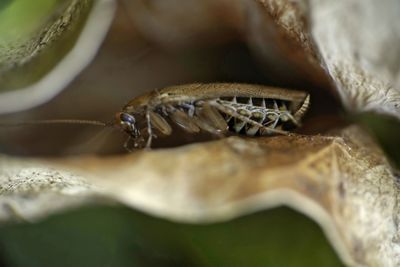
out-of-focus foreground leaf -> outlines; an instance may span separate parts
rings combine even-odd
[[[42,0],[36,1],[16,0],[2,6],[0,10],[0,113],[13,112],[29,108],[45,102],[61,91],[93,58],[105,35],[112,20],[114,7],[114,2],[110,0]]]
[[[1,201],[3,208],[1,215],[3,222],[14,219],[35,220],[57,209],[103,198],[119,202],[154,215],[180,222],[211,222],[224,221],[254,211],[286,204],[308,215],[318,222],[342,259],[351,266],[396,266],[399,262],[395,240],[398,233],[396,229],[398,188],[396,179],[379,148],[359,128],[351,127],[330,136],[283,136],[268,138],[248,139],[230,138],[211,143],[194,145],[173,149],[134,153],[130,155],[100,158],[96,157],[84,157],[44,161],[15,159],[4,156],[1,161],[3,166],[1,175],[2,193]],[[67,168],[71,171],[61,171]]]
[[[210,224],[193,224],[175,223],[155,218],[127,208],[91,207],[55,216],[36,224],[9,226],[0,230],[0,243],[4,257],[4,263],[13,266],[28,266],[32,267],[55,266],[65,267],[74,266],[119,266],[202,266],[206,267],[219,266],[239,267],[244,266],[270,266],[303,267],[315,266],[336,267],[342,266],[318,227],[309,219],[291,210],[283,208],[260,212],[230,221]]]

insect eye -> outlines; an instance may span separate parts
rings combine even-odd
[[[135,124],[135,118],[131,115],[127,113],[120,113],[119,117],[120,121],[128,124]]]

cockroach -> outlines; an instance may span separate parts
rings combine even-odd
[[[116,122],[129,136],[128,142],[133,139],[134,147],[151,147],[154,129],[162,135],[172,135],[171,121],[189,133],[196,133],[202,130],[215,135],[223,136],[230,132],[249,136],[279,134],[288,134],[284,126],[289,123],[296,126],[300,126],[300,120],[308,109],[310,101],[309,94],[301,91],[288,90],[258,85],[214,83],[215,84],[192,84],[169,87],[151,92],[133,99],[116,115]],[[145,140],[143,135],[147,135]]]
[[[123,146],[131,152],[130,143],[133,142],[133,148],[151,148],[152,140],[159,135],[170,136],[173,132],[172,125],[176,125],[186,132],[191,134],[204,131],[220,137],[226,136],[230,134],[242,134],[248,136],[261,136],[277,134],[291,134],[286,129],[295,126],[299,126],[301,119],[308,109],[310,102],[310,97],[308,93],[302,91],[290,90],[259,85],[218,83],[209,84],[192,84],[169,87],[153,91],[133,99],[126,104],[121,111],[116,113],[115,120],[109,123],[97,121],[75,120],[52,120],[32,122],[30,124],[41,123],[77,123],[104,126],[115,126],[128,134],[128,139]]]

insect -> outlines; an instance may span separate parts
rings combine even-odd
[[[127,133],[129,137],[123,146],[131,152],[131,142],[134,149],[151,148],[153,137],[173,135],[173,124],[191,134],[203,131],[221,137],[233,134],[241,134],[249,136],[259,136],[290,133],[287,129],[301,125],[300,121],[310,105],[310,97],[308,93],[301,91],[289,90],[259,85],[218,83],[209,84],[192,84],[169,87],[153,91],[133,99],[124,106],[121,111],[116,113],[114,121],[108,123],[99,121],[85,120],[46,120],[16,123],[0,124],[2,126],[14,126],[28,124],[79,123],[107,127],[115,127]]]
[[[301,119],[309,107],[311,97],[306,92],[274,88],[260,85],[213,83],[211,84],[192,84],[169,87],[151,92],[133,99],[116,115],[116,124],[130,136],[124,146],[129,150],[129,142],[133,141],[134,148],[150,148],[154,137],[158,137],[155,133],[169,136],[173,131],[170,123],[177,125],[188,133],[197,133],[201,131],[205,131],[218,136],[224,136],[229,133],[243,134],[249,136],[259,136],[277,134],[289,134],[285,129],[287,125],[299,126]]]

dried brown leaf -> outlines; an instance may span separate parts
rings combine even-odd
[[[357,112],[372,111],[389,114],[400,118],[400,55],[400,25],[394,22],[400,11],[400,2],[395,0],[380,1],[346,0],[340,1],[318,0],[308,1],[268,0],[260,0],[265,6],[267,11],[274,15],[274,20],[287,35],[300,44],[304,52],[309,54],[310,61],[316,60],[332,80],[333,84],[344,104],[349,110]]]
[[[159,44],[170,47],[195,46],[225,42],[236,38],[245,41],[267,66],[270,79],[298,85],[304,83],[310,83],[325,87],[328,83],[326,76],[321,68],[309,33],[304,27],[307,26],[307,20],[301,9],[297,10],[299,4],[287,1],[275,1],[221,0],[185,1],[183,8],[181,1],[171,0],[149,3],[143,0],[135,1],[124,0],[125,4],[137,28],[148,38]]]
[[[236,36],[246,41],[263,60],[267,65],[273,79],[287,82],[294,81],[297,85],[307,81],[322,88],[329,88],[329,80],[345,106],[352,111],[374,111],[389,114],[400,118],[400,45],[400,23],[394,23],[400,11],[400,3],[396,0],[375,1],[371,0],[342,0],[338,1],[320,0],[307,1],[273,0],[260,0],[256,1],[240,0],[231,1],[223,0],[185,1],[185,9],[177,8],[181,1],[169,0],[148,5],[143,1],[125,1],[137,26],[145,35],[159,43],[170,46],[198,45],[199,41],[217,42]],[[185,20],[189,23],[180,23]]]
[[[138,152],[127,155],[101,158],[92,156],[85,156],[67,159],[33,161],[1,157],[2,171],[0,176],[3,208],[0,214],[3,221],[21,218],[28,220],[36,219],[61,208],[106,197],[110,200],[117,201],[146,212],[175,221],[194,222],[199,223],[225,220],[255,211],[280,205],[288,205],[308,215],[319,223],[343,260],[353,266],[397,266],[400,262],[398,251],[398,204],[398,183],[381,151],[363,131],[356,127],[349,127],[337,135],[327,136],[279,136],[271,138],[261,138],[245,139],[233,137],[214,142],[193,145],[172,149]]]
[[[321,55],[321,63],[332,78],[337,89],[340,94],[344,104],[351,110],[360,111],[375,111],[390,114],[400,118],[400,34],[400,23],[393,23],[400,11],[400,2],[395,0],[377,1],[370,0],[334,1],[317,0],[311,2],[309,13],[311,22],[311,32]]]

